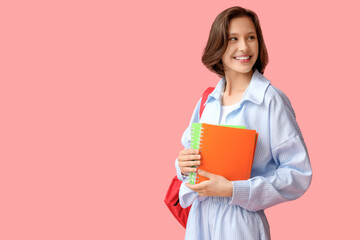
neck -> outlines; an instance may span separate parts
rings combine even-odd
[[[225,77],[226,83],[224,93],[229,96],[233,95],[234,94],[241,93],[245,92],[245,91],[249,84],[251,80],[254,71],[252,69],[250,72],[246,73],[240,73],[232,71],[231,73],[225,72]]]

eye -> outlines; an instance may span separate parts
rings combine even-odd
[[[229,39],[229,41],[236,40],[238,39],[235,37],[233,37]]]
[[[252,39],[256,39],[256,38],[253,34],[252,36],[249,36],[249,39],[254,40]]]

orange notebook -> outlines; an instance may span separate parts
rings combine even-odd
[[[220,175],[231,181],[240,180],[246,180],[250,178],[253,160],[255,152],[258,135],[255,130],[246,129],[236,126],[228,126],[214,125],[202,123],[193,123],[192,128],[192,132],[191,147],[195,149],[200,149],[201,157],[201,164],[198,168],[217,175]],[[192,184],[199,183],[208,179],[195,173],[191,173],[189,176],[189,183]]]

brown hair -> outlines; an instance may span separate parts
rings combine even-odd
[[[225,77],[224,68],[222,62],[222,57],[226,50],[228,45],[228,28],[231,20],[235,18],[245,16],[250,18],[254,23],[258,40],[259,48],[259,55],[252,69],[256,69],[263,74],[266,66],[268,63],[268,55],[261,29],[259,20],[255,12],[241,7],[236,6],[227,9],[222,12],[217,16],[212,25],[209,36],[208,41],[203,53],[202,60],[203,64],[211,71],[215,73],[221,77]]]

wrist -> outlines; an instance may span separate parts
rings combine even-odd
[[[233,194],[233,184],[230,180],[228,184],[227,183],[226,194],[225,192],[226,196],[227,197],[228,197],[232,198]]]

